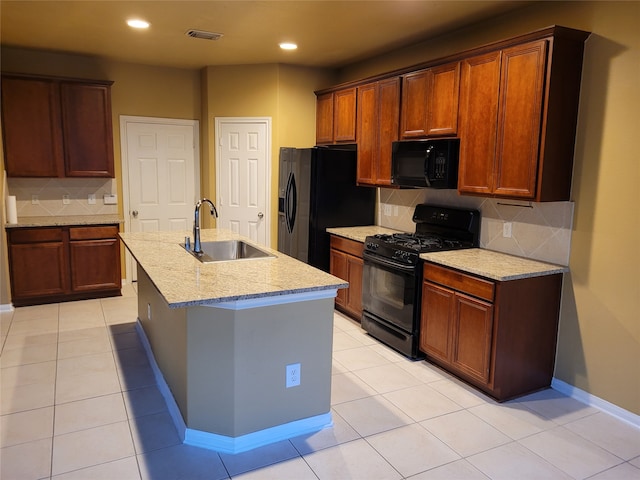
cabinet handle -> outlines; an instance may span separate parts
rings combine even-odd
[[[136,210],[135,210],[131,212],[132,216],[135,218],[137,218],[139,212]]]

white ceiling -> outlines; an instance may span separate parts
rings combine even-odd
[[[216,1],[178,1],[172,0],[122,1],[114,0],[50,1],[0,0],[0,38],[2,45],[23,47],[104,57],[120,61],[184,68],[199,68],[209,65],[284,63],[321,67],[338,67],[440,35],[529,4],[523,1],[395,0],[373,1],[298,0],[292,1]],[[224,34],[220,40],[214,41],[190,38],[184,34],[189,28]],[[145,31],[134,31],[124,23],[130,17],[141,17],[150,22],[152,27]],[[299,45],[298,50],[289,52],[279,50],[278,43],[291,40]]]

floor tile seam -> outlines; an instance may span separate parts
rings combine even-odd
[[[525,439],[524,439],[514,441],[520,446],[530,453],[547,464],[560,471],[569,477],[576,478],[569,472],[565,470],[560,466],[553,463],[548,459],[529,448],[520,441]],[[581,477],[575,480],[585,480],[599,474],[608,469],[616,467],[621,464],[617,464],[604,470],[594,473],[588,477]],[[622,459],[621,461],[623,464],[624,462]]]
[[[384,391],[380,391],[368,382],[357,373],[359,371],[361,372],[363,370],[358,370],[353,372],[358,378],[361,381],[376,392],[377,392],[377,395],[384,396],[388,394],[399,392],[413,388],[419,385],[413,385],[402,387],[395,389]],[[385,398],[388,402],[390,400]],[[370,368],[376,368],[375,366]]]
[[[91,430],[116,424],[125,422],[129,422],[129,418],[124,418],[126,419],[121,419],[116,421],[112,421],[96,425],[88,426],[90,427],[79,428],[75,430],[58,433],[55,432],[55,420],[54,423],[54,432],[53,439],[58,438],[82,432],[86,432]]]
[[[598,444],[589,438],[585,437],[579,433],[572,430],[565,426],[569,424],[564,424],[556,427],[553,429],[561,428],[573,435],[577,435],[579,437],[584,441],[588,442],[592,446],[614,456],[619,459],[623,462],[627,462],[630,460],[624,458],[601,445]]]
[[[376,434],[372,434],[365,437],[363,437],[363,439],[371,449],[377,453],[399,476],[402,479],[406,478],[405,477],[401,472],[397,470],[393,464],[377,449],[368,440],[368,438]],[[395,428],[381,432],[378,433],[382,433],[390,431],[397,429]],[[412,475],[418,475],[416,474],[418,473],[414,474]],[[397,427],[397,428],[401,428],[402,427]]]

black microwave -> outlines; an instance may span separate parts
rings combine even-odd
[[[435,139],[431,140],[400,141],[392,143],[392,173],[391,184],[402,187],[452,189],[457,188],[459,144],[459,139]]]

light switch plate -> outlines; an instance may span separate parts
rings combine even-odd
[[[96,204],[96,198],[95,194],[88,194],[88,204],[92,205]]]
[[[105,206],[106,205],[116,205],[117,203],[117,195],[115,194],[104,194],[104,198],[103,196]]]

